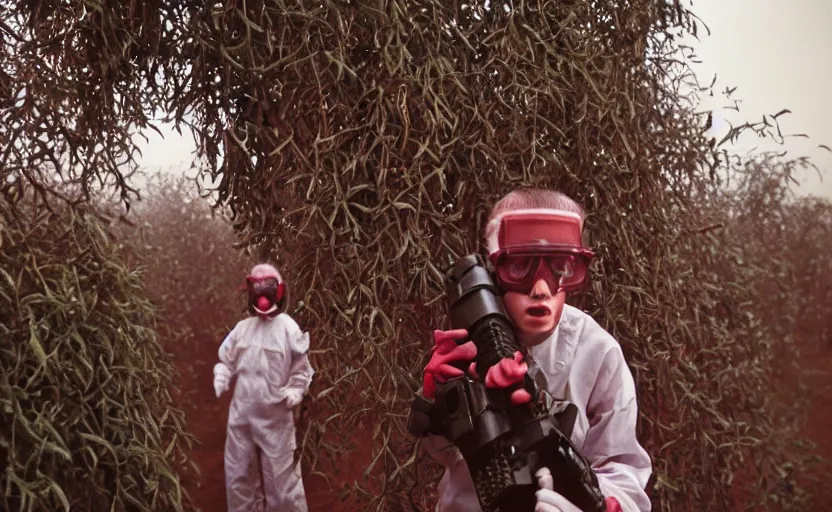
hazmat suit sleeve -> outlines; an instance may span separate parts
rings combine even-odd
[[[229,388],[230,382],[236,372],[236,365],[238,357],[238,337],[237,332],[240,326],[239,322],[227,336],[221,345],[218,354],[220,362],[215,365],[213,369],[213,373],[214,377],[213,382],[215,393],[218,398]]]
[[[288,377],[284,388],[288,393],[290,391],[302,394],[308,390],[315,372],[310,363],[309,358],[310,340],[308,332],[302,332],[299,326],[292,319],[287,317],[286,339],[292,359]]]
[[[652,470],[650,457],[638,441],[636,435],[636,423],[638,415],[635,384],[619,345],[615,345],[607,349],[587,405],[588,428],[582,452],[590,462],[598,477],[601,490],[606,497],[613,497],[618,500],[623,512],[649,512],[652,504],[644,490]]]
[[[238,336],[237,334],[241,325],[238,323],[226,337],[219,348],[218,355],[220,362],[226,366],[232,375],[236,372],[236,365],[239,354],[237,348]]]

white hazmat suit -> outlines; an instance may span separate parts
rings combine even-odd
[[[214,369],[214,384],[217,396],[226,390],[231,376],[238,375],[229,413],[225,451],[225,471],[228,512],[307,512],[307,506],[300,465],[293,462],[296,445],[295,427],[291,409],[301,402],[314,374],[308,358],[309,334],[301,331],[295,321],[284,312],[272,317],[256,316],[240,321],[223,342],[219,350],[220,363]]]
[[[544,342],[530,349],[530,357],[535,361],[546,380],[548,391],[554,398],[571,400],[580,410],[570,439],[590,463],[598,478],[601,490],[605,497],[616,497],[623,512],[650,512],[652,503],[644,490],[652,471],[651,459],[636,438],[637,405],[634,382],[618,342],[588,315],[573,307],[565,305],[561,319],[553,334]],[[426,451],[447,469],[438,487],[439,497],[438,512],[476,512],[481,511],[472,479],[461,453],[443,437],[427,436],[422,442]],[[538,503],[539,510],[574,510],[566,506],[547,508],[547,504]]]

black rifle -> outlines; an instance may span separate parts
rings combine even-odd
[[[530,404],[514,405],[509,401],[513,389],[488,389],[482,381],[472,379],[467,373],[467,366],[459,365],[466,375],[449,380],[437,388],[434,403],[418,395],[413,403],[408,424],[410,433],[418,437],[430,434],[444,436],[460,450],[471,474],[483,512],[533,511],[536,503],[535,493],[538,488],[535,473],[544,466],[552,472],[554,490],[585,512],[605,512],[605,503],[595,474],[586,460],[571,443],[570,438],[578,412],[577,407],[569,401],[556,401],[527,374],[523,386],[533,396]],[[477,347],[476,372],[483,380],[489,368],[504,358],[513,358],[516,351],[523,350],[515,340],[513,328],[488,269],[480,255],[472,254],[461,259],[446,275],[445,280],[452,329],[466,329]]]

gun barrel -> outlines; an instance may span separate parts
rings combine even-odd
[[[515,338],[511,323],[501,299],[499,291],[495,285],[484,261],[479,254],[471,254],[458,261],[445,276],[445,286],[448,299],[448,315],[453,329],[466,329],[469,333],[469,338],[477,345],[477,355],[476,360],[478,374],[484,375],[489,368],[504,358],[512,358],[515,352],[521,349]]]

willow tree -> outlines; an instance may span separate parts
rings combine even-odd
[[[262,246],[281,262],[298,302],[293,315],[313,333],[317,419],[305,437],[307,457],[333,448],[331,439],[344,439],[358,422],[374,424],[374,454],[367,479],[359,478],[379,507],[396,508],[415,479],[421,492],[431,488],[402,423],[429,347],[429,331],[443,322],[441,273],[454,258],[478,249],[486,210],[499,196],[520,185],[557,187],[584,204],[598,257],[589,291],[573,301],[593,313],[622,343],[636,377],[642,408],[639,436],[656,460],[650,490],[657,510],[730,509],[734,470],[752,471],[739,485],[762,500],[781,492],[775,471],[790,455],[779,444],[749,465],[743,461],[755,447],[747,439],[767,439],[776,433],[765,406],[767,359],[748,359],[749,347],[737,341],[733,331],[752,327],[709,316],[721,284],[697,274],[691,254],[708,247],[685,227],[691,196],[712,182],[719,164],[696,110],[696,92],[682,86],[692,75],[680,53],[679,35],[698,31],[694,16],[678,3],[657,0],[445,2],[434,0],[296,0],[196,1],[22,1],[4,13],[3,84],[9,115],[25,124],[0,126],[6,138],[3,173],[13,172],[10,183],[38,187],[54,171],[88,189],[97,177],[106,177],[130,199],[122,169],[134,165],[132,130],[151,126],[150,117],[157,109],[196,136],[200,172],[218,183],[217,203],[230,206],[242,244]],[[728,380],[713,355],[732,365],[734,378]],[[734,405],[723,398],[732,393],[751,399]],[[23,94],[9,84],[25,82]]]

